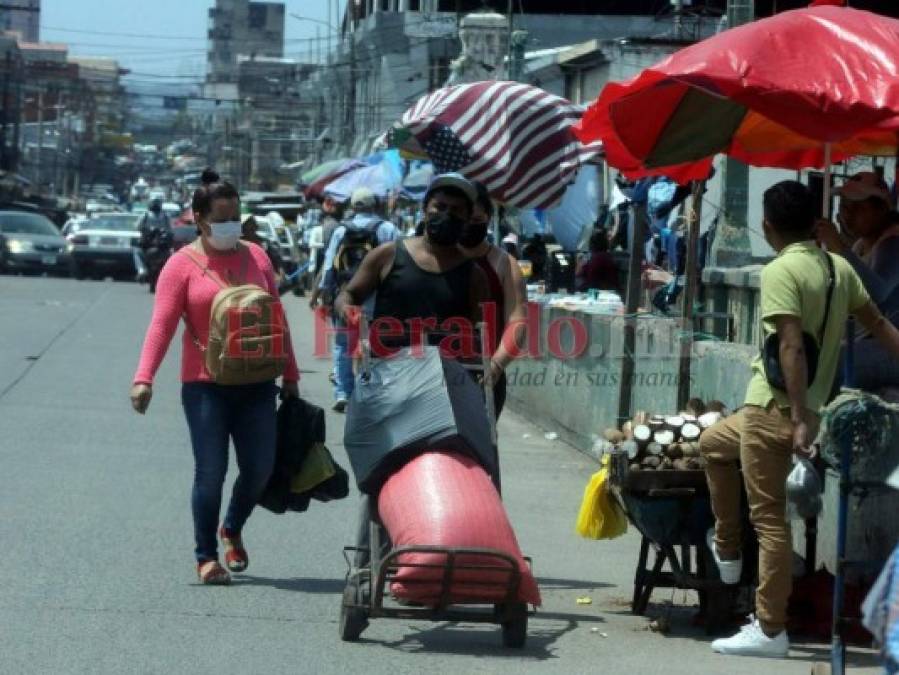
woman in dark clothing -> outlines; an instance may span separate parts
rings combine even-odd
[[[618,271],[614,258],[609,252],[609,238],[606,229],[599,229],[594,232],[590,239],[590,257],[576,273],[576,290],[583,292],[589,289],[606,290],[620,292]]]

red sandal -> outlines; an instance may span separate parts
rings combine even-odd
[[[231,582],[231,577],[227,570],[224,569],[217,560],[208,560],[197,563],[197,572],[200,582],[205,585],[229,585]]]
[[[222,526],[219,531],[219,535],[225,549],[225,560],[227,568],[232,572],[239,573],[243,572],[248,568],[249,561],[247,552],[243,546],[241,535],[236,535]]]

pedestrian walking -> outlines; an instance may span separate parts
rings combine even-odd
[[[323,263],[323,273],[319,288],[327,297],[335,297],[353,277],[370,251],[383,244],[397,240],[399,232],[392,222],[384,220],[377,212],[378,199],[368,188],[358,188],[351,197],[350,204],[354,213],[353,218],[339,226],[330,237]],[[344,412],[354,387],[352,359],[347,342],[346,325],[338,313],[333,319],[336,334],[333,354],[334,360],[334,411]]]
[[[213,300],[221,293],[249,283],[277,299],[277,288],[271,262],[260,246],[239,240],[241,233],[239,196],[236,188],[207,170],[203,186],[194,193],[192,206],[201,234],[200,239],[178,251],[165,265],[159,279],[155,304],[131,390],[132,405],[138,413],[145,414],[152,398],[153,380],[183,316],[185,323],[182,344],[182,400],[196,465],[191,501],[194,525],[197,573],[202,584],[229,584],[231,574],[218,563],[217,527],[228,460],[229,440],[233,440],[240,471],[219,533],[225,550],[226,565],[232,572],[243,572],[250,562],[242,539],[243,528],[270,477],[275,457],[276,401],[277,389],[274,378],[246,384],[220,384],[210,370],[208,355],[213,346],[210,338]],[[298,372],[285,321],[281,351],[283,361],[282,396],[298,396]]]
[[[734,637],[717,640],[711,645],[715,651],[725,654],[786,657],[790,644],[785,630],[787,605],[792,587],[792,536],[786,513],[786,479],[792,467],[792,454],[807,455],[819,423],[818,411],[826,402],[837,370],[843,326],[850,313],[895,357],[899,357],[899,331],[882,316],[849,263],[818,248],[814,242],[815,202],[808,188],[795,181],[783,181],[764,193],[764,235],[778,256],[762,270],[760,308],[765,337],[764,353],[753,363],[753,375],[748,386],[744,408],[708,429],[700,438],[700,451],[707,461],[706,471],[716,523],[707,540],[724,584],[738,584],[742,573],[740,494],[742,480],[745,485],[751,520],[759,541],[758,587],[756,593],[756,617]]]
[[[504,406],[507,386],[505,370],[519,353],[526,341],[527,291],[517,262],[513,256],[504,249],[490,243],[487,238],[489,224],[494,214],[493,204],[485,185],[473,181],[477,194],[469,222],[464,226],[458,243],[465,256],[473,260],[483,272],[487,282],[488,298],[495,308],[495,326],[489,326],[493,331],[490,342],[492,351],[490,363],[491,371],[489,375],[493,380],[494,404],[495,414],[498,418]]]

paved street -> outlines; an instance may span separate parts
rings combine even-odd
[[[638,541],[634,533],[613,542],[586,542],[572,532],[584,484],[596,465],[565,445],[544,440],[543,432],[512,414],[504,415],[500,429],[507,506],[524,551],[533,557],[546,605],[532,622],[525,651],[503,651],[496,627],[375,620],[359,644],[341,644],[336,632],[344,568],[341,547],[352,539],[357,504],[356,496],[335,504],[314,504],[308,513],[279,516],[257,511],[245,532],[252,566],[231,588],[199,587],[193,568],[189,494],[193,465],[177,387],[179,346],[174,344],[161,371],[149,415],[140,418],[132,412],[126,395],[152,304],[145,287],[127,283],[0,277],[0,542],[0,673],[441,673],[733,673],[808,674],[808,657],[824,655],[825,646],[794,649],[792,661],[761,661],[715,656],[685,610],[674,612],[671,636],[647,632],[647,619],[631,616],[627,607]],[[311,360],[311,317],[301,299],[286,299],[303,375],[303,394],[320,405],[329,404],[328,362]],[[340,417],[329,412],[329,445],[345,467]],[[592,598],[590,606],[575,603],[582,595]],[[659,604],[673,596],[660,592],[654,598]]]

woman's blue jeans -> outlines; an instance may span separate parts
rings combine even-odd
[[[192,494],[192,509],[194,522],[197,562],[217,559],[217,527],[221,508],[222,492],[228,464],[229,440],[233,438],[239,470],[223,525],[231,532],[239,534],[266,486],[273,470],[276,440],[276,387],[273,382],[249,385],[227,386],[204,382],[191,382],[182,384],[182,401],[189,429],[195,461],[195,473]]]

